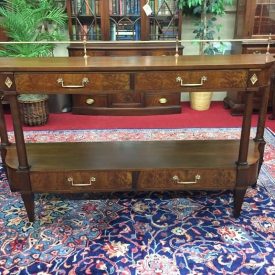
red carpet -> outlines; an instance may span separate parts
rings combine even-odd
[[[182,106],[182,114],[163,115],[143,116],[100,116],[74,115],[70,113],[50,114],[48,123],[44,126],[32,127],[24,127],[24,130],[59,130],[82,129],[100,129],[129,128],[189,128],[214,128],[218,127],[219,128],[240,127],[242,122],[242,116],[232,116],[229,111],[224,108],[222,102],[212,102],[209,110],[205,111],[196,111],[191,109],[188,102],[184,102]],[[275,120],[271,120],[267,119],[266,126],[275,132]],[[11,116],[6,114],[8,131],[12,129]],[[257,122],[257,115],[253,115],[252,126],[255,126]]]

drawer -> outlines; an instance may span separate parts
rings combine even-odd
[[[153,93],[146,93],[145,96],[145,105],[146,107],[161,106],[167,106],[176,105],[180,105],[180,93],[163,94],[157,93],[159,94]]]
[[[130,191],[132,188],[132,176],[131,172],[99,171],[76,171],[72,172],[52,172],[48,173],[38,172],[31,172],[32,192],[68,192],[72,193],[87,192],[124,191]]]
[[[257,47],[245,47],[244,49],[244,53],[247,54],[266,54],[267,51],[267,47],[259,47],[255,46]],[[275,49],[272,47],[270,47],[269,51],[272,55],[273,54],[275,53]]]
[[[248,72],[245,70],[218,70],[207,70],[205,71],[189,71],[167,72],[142,72],[136,73],[135,85],[135,89],[138,91],[146,90],[144,91],[161,91],[166,90],[179,92],[183,90],[197,89],[201,89],[203,90],[207,89],[216,90],[223,88],[245,88],[248,76]],[[181,82],[178,78],[179,76],[182,80],[182,85],[196,85],[192,87],[184,86],[186,87],[181,86]],[[204,76],[206,79],[204,82],[202,79]]]
[[[142,105],[142,96],[140,93],[136,93],[132,92],[130,93],[124,92],[126,93],[120,93],[112,94],[110,97],[110,107],[118,108],[122,108],[141,107]]]
[[[107,107],[108,105],[108,96],[106,95],[73,95],[72,100],[73,98],[73,106],[76,107]]]
[[[19,73],[15,75],[16,88],[18,92],[22,92],[24,93],[41,91],[45,93],[87,93],[96,92],[100,93],[123,91],[128,91],[130,88],[130,74],[126,73],[49,73],[45,74],[41,73]]]
[[[204,190],[215,189],[219,190],[224,189],[230,189],[234,188],[236,179],[236,173],[235,169],[187,169],[189,170],[182,169],[177,170],[164,170],[144,171],[140,173],[137,186],[138,190]]]

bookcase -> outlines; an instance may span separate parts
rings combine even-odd
[[[176,48],[178,54],[182,54],[183,47],[174,41],[181,38],[182,13],[177,6],[177,0],[67,0],[68,26],[70,41],[82,41],[87,40],[87,52],[88,56],[123,56],[172,55],[176,55]],[[118,93],[110,92],[105,94],[93,96],[91,95],[73,95],[72,112],[78,114],[97,114],[120,115],[133,115],[178,113],[181,111],[180,100],[180,94],[169,94],[147,93],[147,91],[143,91],[138,93]],[[72,43],[68,46],[69,56],[84,56],[84,48],[82,44]],[[146,15],[143,7],[149,5],[152,12],[150,15]],[[97,43],[89,43],[89,41],[97,41]]]
[[[69,30],[70,40],[102,40],[107,41],[111,40],[115,41],[126,40],[134,41],[139,40],[165,40],[181,38],[181,30],[182,16],[177,7],[177,0],[89,0],[67,0],[67,11],[69,19]],[[152,11],[151,15],[147,16],[143,9],[146,4],[150,6]]]
[[[261,39],[266,39],[266,41],[245,41],[240,45],[236,45],[233,49],[233,53],[256,54],[266,54],[267,50],[267,41],[270,37],[273,41],[275,38],[275,1],[249,0],[238,0],[236,8],[237,8],[236,17],[234,38],[240,39],[244,38]],[[239,115],[243,113],[245,105],[244,102],[244,96],[238,91],[229,91],[224,101],[225,107],[229,108],[232,115]],[[275,119],[275,68],[273,68],[273,72],[271,76],[271,85],[270,96],[268,105],[273,111],[272,118]],[[260,108],[260,100],[261,92],[253,98],[253,108],[256,113]],[[270,54],[274,55],[275,51],[275,45],[272,43],[269,50]]]

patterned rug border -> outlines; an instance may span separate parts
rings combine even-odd
[[[111,131],[134,131],[132,132],[144,131],[187,131],[191,132],[195,130],[196,131],[200,131],[200,130],[204,131],[209,130],[214,131],[223,130],[221,131],[230,130],[241,130],[241,127],[202,127],[204,128],[198,127],[193,127],[189,128],[120,128],[102,129],[98,128],[92,129],[86,128],[88,129],[67,129],[57,130],[59,129],[53,130],[42,130],[38,129],[30,130],[32,129],[24,130],[24,134],[36,132],[44,133],[49,132],[79,132],[84,131],[82,132],[91,131],[96,131],[100,132]],[[265,132],[268,131],[271,135],[275,136],[275,132],[273,132],[271,128],[267,127],[265,127]],[[251,134],[255,133],[256,129],[256,127],[251,127]],[[8,130],[8,134],[12,136],[13,132],[11,129],[9,132]]]
[[[126,128],[104,129],[87,129],[57,130],[36,130],[38,129],[24,131],[24,137],[26,138],[35,133],[39,133],[39,135],[43,134],[54,133],[58,134],[75,133],[84,133],[93,132],[102,133],[111,132],[118,133],[126,131],[129,132],[136,133],[140,132],[142,133],[147,132],[156,133],[167,132],[172,131],[178,133],[195,133],[197,134],[201,132],[205,133],[210,132],[229,132],[227,131],[234,132],[238,132],[238,138],[241,132],[241,128],[239,127],[224,127],[222,128],[141,128],[137,129],[133,128]],[[256,127],[251,127],[251,131],[250,136],[254,138],[256,131]],[[14,134],[13,131],[9,131],[8,133],[9,137],[13,138]],[[268,128],[265,128],[265,132],[269,131],[272,135],[272,130]],[[171,139],[173,138],[172,136]]]

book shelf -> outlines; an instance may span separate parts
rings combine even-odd
[[[71,41],[85,40],[101,40],[106,41],[135,40],[174,40],[181,37],[181,32],[182,16],[177,7],[177,0],[152,0],[148,1],[144,0],[67,0],[67,11],[69,19],[69,33]],[[151,15],[146,15],[143,8],[146,4],[150,5],[152,11]]]
[[[82,41],[87,40],[87,56],[151,56],[176,55],[176,38],[181,39],[181,34],[182,16],[181,12],[177,7],[177,0],[67,0],[67,9],[69,21],[69,33],[71,41]],[[181,112],[180,94],[160,93],[155,92],[141,91],[134,93],[130,92],[106,91],[102,91],[102,95],[73,95],[72,99],[72,112],[76,114],[101,115],[135,115],[158,114],[177,113]],[[83,44],[71,44],[68,48],[69,56],[84,56],[84,51]],[[147,16],[143,8],[146,4],[150,6],[152,13]],[[182,47],[178,45],[178,54],[182,54]],[[91,43],[91,41],[97,41],[97,43]]]

